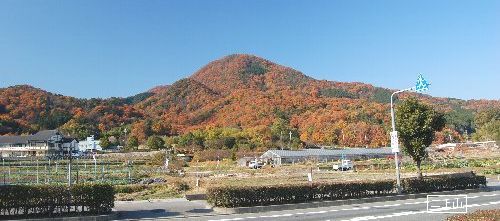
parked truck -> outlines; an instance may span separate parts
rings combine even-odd
[[[352,161],[350,160],[343,159],[340,163],[336,164],[333,165],[332,169],[338,171],[338,170],[343,171],[353,170],[354,169],[354,165]]]

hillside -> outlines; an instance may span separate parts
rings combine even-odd
[[[64,128],[67,132],[82,138],[89,134],[94,134],[99,135],[101,131],[109,130],[119,125],[131,123],[138,119],[143,117],[142,112],[136,110],[132,105],[134,98],[89,99],[81,99],[55,94],[27,85],[19,85],[0,89],[0,134],[29,134],[42,129],[49,129]]]
[[[140,94],[125,98],[93,99],[80,99],[54,94],[29,86],[16,86],[0,89],[0,134],[11,134],[30,133],[40,129],[50,129],[59,128],[68,133],[80,138],[90,134],[106,136],[134,136],[142,143],[151,135],[176,135],[223,128],[233,128],[246,143],[252,143],[257,146],[268,146],[277,145],[281,131],[294,133],[295,143],[299,142],[330,145],[355,146],[387,146],[390,123],[388,104],[391,90],[362,83],[349,83],[319,80],[309,77],[298,71],[252,55],[237,54],[227,56],[208,64],[186,79],[182,79],[169,86],[159,86]],[[500,107],[500,101],[484,100],[474,100],[468,101],[407,93],[399,97],[417,96],[441,110],[450,114],[459,114],[470,120],[477,111],[492,107]],[[447,130],[457,139],[463,139],[461,134],[467,129],[469,133],[474,130],[473,125],[462,122],[453,122]],[[204,141],[198,141],[197,146],[204,146]]]

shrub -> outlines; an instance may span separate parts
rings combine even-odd
[[[491,168],[493,169],[488,169],[483,171],[483,174],[497,175],[500,174],[500,168]]]
[[[207,190],[207,201],[214,206],[221,207],[238,207],[259,206],[294,203],[299,203],[317,200],[333,200],[361,198],[396,194],[395,182],[390,180],[383,181],[356,182],[334,183],[321,183],[284,185],[262,186],[231,186],[209,187]],[[414,193],[444,191],[476,188],[487,185],[485,176],[477,176],[472,173],[468,174],[459,174],[440,176],[427,177],[422,180],[413,178],[403,179],[402,183],[405,193]]]
[[[109,213],[114,206],[114,191],[112,186],[107,184],[78,184],[70,187],[59,185],[22,185],[0,186],[0,216],[17,216],[21,217],[46,216],[59,216],[68,213],[102,214]]]
[[[478,188],[482,186],[486,186],[486,177],[482,176],[477,176],[471,173],[470,175],[465,174],[465,175],[456,176],[450,175],[439,176],[425,177],[423,179],[409,178],[402,180],[402,184],[404,192],[409,193],[417,193],[432,192],[447,191],[456,190],[471,189]]]
[[[371,182],[328,183],[300,184],[290,185],[268,186],[231,187],[212,187],[207,189],[207,201],[215,206],[222,207],[234,207],[281,204],[305,202],[315,200],[330,200],[345,199],[367,197],[387,195],[392,193],[394,189],[394,181],[373,181]]]

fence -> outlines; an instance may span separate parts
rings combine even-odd
[[[74,159],[70,160],[66,159],[21,159],[2,159],[1,166],[2,175],[0,178],[0,185],[31,184],[66,184],[70,182],[73,184],[78,183],[97,183],[126,184],[135,183],[146,174],[159,173],[166,173],[166,171],[146,165],[144,161],[123,161],[104,159],[100,160],[86,159]]]

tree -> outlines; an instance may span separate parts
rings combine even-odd
[[[87,136],[98,134],[98,131],[94,124],[93,124],[86,119],[82,118],[73,118],[67,122],[60,128],[64,133],[68,133],[73,137],[75,137],[80,140],[84,140]]]
[[[421,162],[428,157],[426,149],[432,142],[434,138],[435,132],[441,130],[444,126],[445,120],[442,114],[437,112],[431,107],[418,101],[416,98],[408,98],[397,108],[396,115],[396,123],[399,137],[403,147],[403,151],[411,157],[415,162],[417,166],[418,178],[422,179]]]
[[[480,127],[481,127],[488,123],[492,121],[496,121],[500,120],[500,108],[491,108],[487,109],[477,113],[474,120],[477,126]]]
[[[50,112],[46,113],[41,113],[40,115],[40,119],[38,119],[38,125],[39,125],[41,129],[55,129],[63,125],[67,122],[72,118],[71,114],[69,112],[57,109],[55,109]]]
[[[147,141],[146,144],[146,145],[149,149],[153,149],[155,150],[164,148],[165,141],[164,143],[164,141],[161,137],[157,136],[150,136]]]
[[[500,108],[491,108],[486,110],[485,110],[478,113],[475,118],[475,122],[478,127],[477,133],[473,135],[476,140],[495,140],[498,144],[500,141]]]
[[[140,143],[141,143],[145,142],[148,137],[148,136],[152,135],[151,126],[151,121],[148,121],[142,120],[132,124],[131,129],[131,135],[136,137]]]
[[[130,136],[127,141],[127,149],[137,149],[137,148],[139,144],[139,143],[138,139],[134,136]]]
[[[104,136],[100,138],[99,141],[100,141],[99,145],[103,148],[105,149],[110,147],[113,144],[110,141],[108,136]]]
[[[500,143],[500,120],[495,120],[490,122],[489,122],[480,127],[474,137],[475,139],[480,140],[486,140],[488,141],[493,140],[497,142],[497,144]]]
[[[475,128],[474,121],[474,115],[472,111],[459,107],[445,114],[446,123],[447,127],[451,128],[457,131],[462,134],[466,133],[470,133],[474,132]]]

